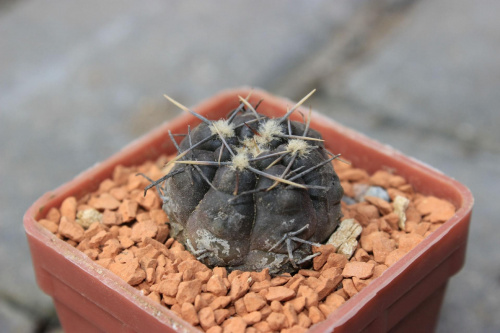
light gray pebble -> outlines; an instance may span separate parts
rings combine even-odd
[[[354,198],[357,202],[361,202],[364,201],[364,197],[367,196],[372,196],[380,198],[388,202],[390,202],[390,198],[387,191],[383,188],[379,186],[370,186],[366,184],[354,184],[353,189],[355,194]]]
[[[383,188],[379,186],[370,186],[366,192],[365,192],[364,196],[372,196],[380,198],[388,202],[390,202],[390,198],[388,192]]]

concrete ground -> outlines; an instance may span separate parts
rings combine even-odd
[[[21,222],[24,211],[36,198],[113,153],[138,136],[180,112],[162,98],[165,92],[189,106],[224,88],[243,85],[255,86],[297,100],[313,88],[319,89],[310,102],[313,107],[338,121],[434,166],[465,184],[472,190],[476,200],[470,233],[466,265],[460,273],[451,279],[438,326],[438,332],[500,332],[500,252],[494,249],[500,234],[494,221],[500,214],[500,206],[496,202],[500,178],[500,132],[496,129],[500,122],[500,93],[500,22],[495,14],[500,12],[500,2],[493,0],[412,0],[334,1],[320,0],[296,2],[275,1],[215,2],[176,1],[87,1],[83,2],[18,0],[0,1],[0,222],[0,332],[46,332],[59,330],[52,303],[37,287]]]

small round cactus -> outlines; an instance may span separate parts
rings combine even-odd
[[[273,273],[292,272],[305,265],[313,258],[311,247],[325,241],[337,226],[341,217],[340,201],[344,192],[330,161],[337,157],[326,151],[320,134],[309,127],[310,117],[304,122],[289,121],[289,116],[310,96],[312,91],[282,117],[273,119],[259,113],[246,99],[240,98],[241,102],[238,108],[229,113],[226,119],[211,121],[166,96],[170,101],[201,119],[201,124],[187,133],[179,146],[169,133],[180,154],[168,163],[174,166],[165,177],[151,183],[145,190],[155,186],[164,202],[163,207],[170,219],[171,235],[186,246],[198,259],[210,267],[223,266],[233,269],[258,271],[267,268]]]

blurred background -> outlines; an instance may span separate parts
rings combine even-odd
[[[439,169],[470,187],[476,200],[470,233],[466,266],[460,273],[451,279],[439,322],[438,332],[500,332],[500,252],[496,247],[500,234],[497,221],[500,210],[498,199],[500,152],[500,57],[500,0],[381,0],[239,1],[128,1],[0,0],[0,332],[60,332],[51,300],[40,291],[36,284],[22,224],[23,213],[36,198],[117,151],[130,141],[181,113],[161,96],[166,93],[186,105],[193,105],[222,89],[244,85],[263,88],[296,101],[315,87],[318,91],[307,103],[315,109],[344,124],[392,146]]]

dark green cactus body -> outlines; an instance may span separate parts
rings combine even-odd
[[[225,266],[229,269],[254,270],[269,268],[272,273],[290,272],[297,269],[303,260],[311,255],[311,243],[323,243],[336,228],[341,217],[340,203],[343,193],[339,180],[330,162],[331,158],[324,148],[322,141],[310,140],[322,138],[319,133],[302,123],[281,121],[248,111],[242,110],[230,122],[222,120],[210,124],[204,123],[193,129],[179,145],[180,152],[191,151],[178,160],[172,170],[177,173],[167,179],[164,186],[164,209],[170,218],[172,236],[184,244],[203,262],[210,266]],[[190,150],[195,145],[203,140],[207,141]],[[186,164],[184,161],[200,165]]]

